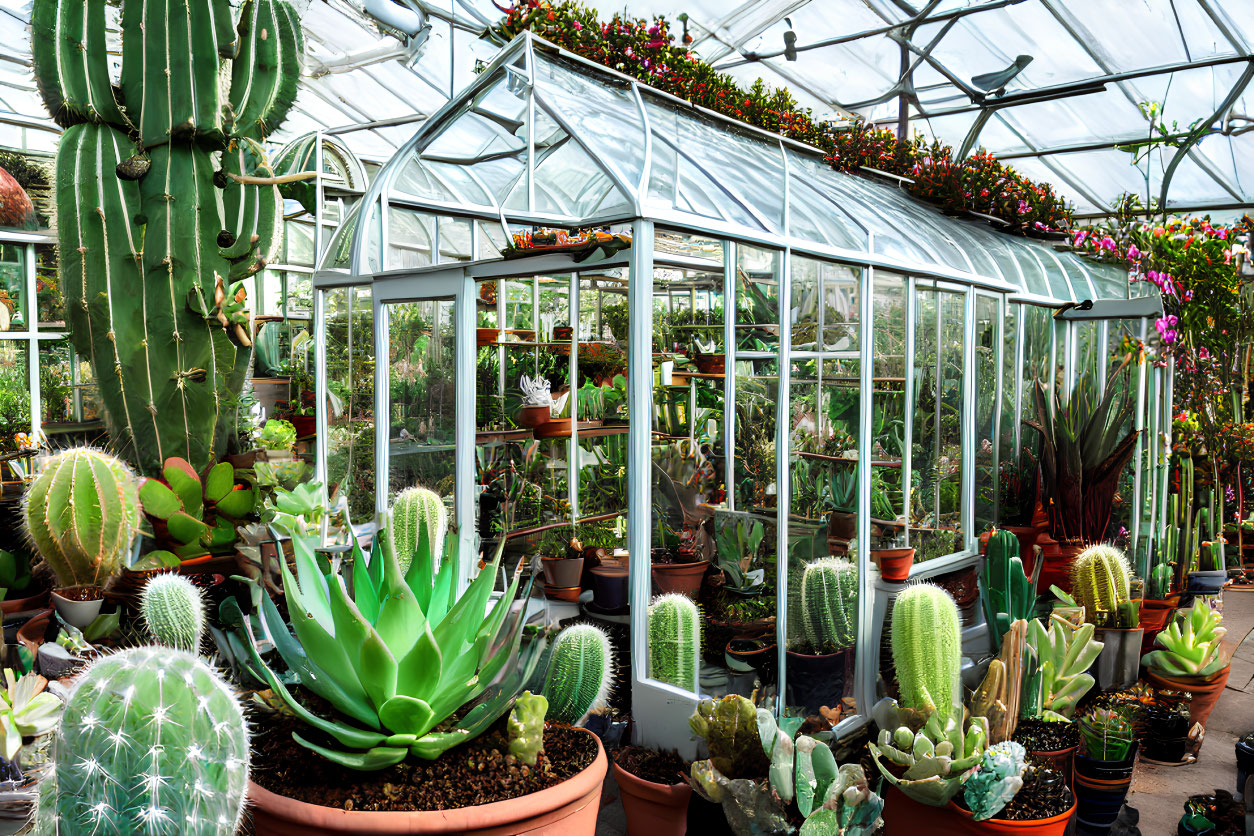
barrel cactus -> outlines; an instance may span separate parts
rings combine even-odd
[[[607,633],[592,624],[577,624],[566,628],[560,632],[554,642],[542,692],[549,702],[548,717],[551,721],[569,724],[576,724],[591,711],[604,704],[612,685],[611,646]]]
[[[233,397],[242,391],[252,346],[243,281],[263,269],[281,241],[283,206],[262,143],[284,120],[295,98],[304,39],[298,16],[286,0],[247,0],[236,17],[228,0],[190,0],[172,5],[152,0],[125,0],[114,23],[107,0],[34,0],[31,13],[32,54],[35,79],[50,115],[63,130],[57,153],[55,185],[60,261],[68,322],[76,351],[91,361],[113,446],[147,474],[157,473],[164,459],[176,454],[202,468],[235,434]],[[115,50],[106,33],[120,28],[120,76],[115,87],[111,73]]]
[[[925,712],[935,711],[941,724],[954,716],[961,718],[960,668],[961,664],[961,637],[958,612],[954,601],[946,591],[935,585],[924,583],[908,587],[898,596],[893,608],[891,631],[892,654],[898,677],[902,706]]]
[[[681,594],[673,593],[657,596],[648,609],[648,646],[650,674],[652,678],[688,690],[696,690],[701,639],[700,616],[694,601]]]
[[[160,574],[150,579],[142,591],[140,610],[146,626],[156,642],[166,646],[194,653],[198,652],[203,636],[205,625],[204,605],[200,591],[186,578],[175,574]]]
[[[804,635],[814,653],[829,653],[851,647],[856,639],[857,619],[856,611],[858,591],[857,570],[850,561],[838,558],[823,558],[805,565],[801,583],[801,605]]]
[[[218,836],[236,833],[244,808],[249,762],[248,734],[241,708],[230,688],[206,662],[193,654],[162,647],[138,647],[102,658],[83,673],[69,698],[52,745],[55,764],[53,779],[42,788],[40,832],[68,834],[113,833],[183,834],[187,836]]]
[[[425,529],[438,563],[443,555],[445,538],[448,527],[448,514],[442,499],[438,494],[427,488],[416,486],[401,491],[394,500],[391,512],[392,519],[389,529],[393,550],[401,566],[402,572],[407,571],[418,545],[420,532]]]
[[[51,457],[31,483],[25,498],[25,524],[29,539],[55,573],[59,586],[98,585],[119,572],[124,563],[138,529],[140,511],[137,478],[122,461],[99,450],[84,447],[68,449]]]
[[[1099,626],[1135,627],[1137,619],[1134,614],[1135,608],[1131,601],[1130,586],[1131,568],[1123,551],[1110,545],[1095,545],[1084,550],[1076,558],[1072,567],[1072,594],[1077,603],[1085,607],[1087,620]]]

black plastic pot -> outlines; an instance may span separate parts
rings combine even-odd
[[[1254,774],[1254,735],[1248,735],[1238,739],[1235,745],[1237,772],[1237,793],[1242,794],[1245,790],[1245,786],[1249,777]],[[1246,798],[1246,804],[1254,803],[1254,799]]]
[[[628,598],[628,574],[626,569],[614,567],[599,566],[591,570],[595,603],[604,611],[610,611],[619,610],[627,606]]]
[[[725,652],[729,656],[754,669],[764,685],[772,685],[776,683],[777,663],[777,644],[773,640],[761,638],[734,638],[727,643]]]
[[[1081,832],[1096,833],[1106,833],[1114,823],[1129,791],[1139,743],[1134,742],[1128,756],[1120,761],[1100,761],[1077,752],[1074,761],[1074,792],[1077,803],[1076,817]]]
[[[786,695],[786,705],[803,707],[810,715],[818,714],[821,707],[836,708],[845,696],[847,687],[853,686],[854,650],[850,648],[835,653],[815,656],[787,650]]]

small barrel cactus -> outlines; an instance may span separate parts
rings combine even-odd
[[[236,832],[243,812],[249,765],[248,732],[240,706],[230,688],[204,660],[194,654],[163,647],[136,647],[102,658],[84,672],[66,704],[62,720],[53,742],[55,777],[41,792],[52,795],[41,799],[41,831],[65,834],[122,833],[181,834],[185,836],[219,836]]]
[[[98,585],[121,570],[138,529],[139,515],[138,483],[135,476],[121,460],[99,450],[81,447],[66,450],[51,457],[31,483],[26,495],[25,520],[27,533],[32,543],[52,568],[59,586]]]
[[[391,524],[388,529],[394,551],[403,572],[407,571],[419,543],[419,532],[425,527],[437,566],[443,555],[445,538],[448,527],[448,513],[440,496],[432,490],[419,486],[414,486],[401,491],[394,500],[391,512]]]
[[[160,574],[150,579],[142,592],[140,610],[148,630],[158,644],[194,653],[199,651],[205,627],[205,614],[201,593],[187,578],[173,574]]]
[[[958,711],[957,717],[961,719],[960,698],[961,634],[957,609],[952,597],[938,586],[923,583],[908,587],[898,596],[892,610],[891,636],[892,654],[898,677],[902,705],[912,709],[928,711],[934,708],[942,725]]]
[[[1072,594],[1076,601],[1086,609],[1086,619],[1100,626],[1137,626],[1133,624],[1116,624],[1116,619],[1122,620],[1121,612],[1126,609],[1130,601],[1130,584],[1131,568],[1124,553],[1119,549],[1109,545],[1095,545],[1084,550],[1076,558],[1072,568]]]
[[[548,716],[551,721],[574,725],[591,711],[603,705],[612,686],[611,647],[607,633],[592,624],[575,624],[559,632],[553,646],[542,692],[549,702]]]
[[[532,694],[525,690],[516,700],[507,721],[507,731],[509,739],[509,752],[527,765],[535,766],[539,755],[543,750],[543,735],[548,702],[544,696]]]
[[[857,626],[856,610],[858,590],[857,570],[849,560],[836,558],[823,558],[805,565],[801,583],[801,605],[804,635],[814,653],[830,653],[852,646],[856,638]]]
[[[700,618],[696,604],[684,595],[672,593],[658,596],[648,609],[648,649],[650,674],[652,678],[688,690],[696,690],[701,637]]]

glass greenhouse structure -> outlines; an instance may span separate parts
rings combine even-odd
[[[554,534],[596,545],[627,566],[630,612],[607,617],[629,625],[633,716],[644,743],[681,740],[697,694],[761,693],[779,714],[807,714],[801,678],[799,580],[802,564],[822,555],[847,555],[858,568],[857,636],[837,733],[862,725],[874,700],[883,624],[896,587],[881,581],[869,553],[878,545],[908,545],[917,551],[911,577],[952,577],[976,565],[980,534],[1002,518],[1003,474],[1035,445],[1035,431],[1023,424],[1080,383],[1102,386],[1118,371],[1141,433],[1138,452],[1121,480],[1111,534],[1126,527],[1135,557],[1149,554],[1165,509],[1171,370],[1137,355],[1124,375],[1125,336],[1145,340],[1162,310],[1158,296],[1130,297],[1126,270],[1056,251],[1050,241],[1002,235],[984,218],[948,217],[912,199],[888,176],[839,174],[812,148],[720,118],[524,34],[502,51],[471,85],[423,124],[371,183],[337,232],[313,278],[319,479],[340,484],[356,520],[383,516],[395,492],[417,481],[450,498],[462,559],[471,570],[484,543],[535,544]],[[689,688],[651,678],[646,605],[653,590],[653,565],[684,549],[701,549],[737,566],[745,582],[706,613],[704,665]],[[587,258],[524,246],[535,227],[607,228],[630,246],[604,248]],[[534,432],[517,424],[523,375],[547,380],[570,420]],[[829,516],[846,490],[855,497],[856,530],[848,539],[829,535]],[[729,651],[727,626],[755,624],[762,661]],[[982,618],[973,613],[965,640],[983,636]]]

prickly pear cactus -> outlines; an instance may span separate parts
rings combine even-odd
[[[592,624],[577,624],[563,629],[554,642],[542,692],[549,702],[548,716],[551,721],[574,725],[592,710],[604,704],[613,682],[610,641],[605,632]]]
[[[150,579],[141,594],[141,614],[149,631],[157,643],[170,647],[194,653],[198,652],[203,638],[205,619],[203,600],[200,592],[187,578],[173,574],[159,574]]]
[[[248,733],[241,709],[230,688],[199,656],[163,647],[138,647],[104,657],[84,672],[70,697],[53,742],[54,780],[41,790],[39,832],[56,834],[141,833],[168,836],[218,836],[235,833],[243,812],[249,765]]]
[[[202,468],[234,432],[230,403],[243,385],[252,350],[242,281],[262,269],[279,245],[283,206],[260,142],[282,123],[295,98],[303,41],[299,20],[286,0],[245,0],[236,21],[228,0],[125,0],[121,4],[121,74],[118,88],[111,83],[108,0],[34,0],[31,16],[33,70],[46,107],[64,131],[58,149],[55,180],[61,272],[72,339],[77,352],[91,360],[113,446],[147,475],[158,472],[163,460],[176,454]]]
[[[650,677],[686,690],[695,690],[697,683],[698,662],[701,642],[699,613],[694,602],[682,594],[673,593],[657,596],[648,610],[648,644]]]
[[[393,551],[397,558],[403,572],[407,571],[418,546],[420,530],[425,527],[437,565],[443,554],[448,525],[448,514],[441,497],[432,490],[415,485],[400,492],[394,501],[391,512],[392,519],[388,530],[392,540]]]
[[[59,586],[99,585],[121,569],[138,529],[139,517],[138,483],[134,475],[122,461],[101,451],[84,447],[68,449],[48,459],[26,492],[24,517],[28,537],[53,570]]]
[[[535,766],[539,755],[543,750],[543,735],[548,702],[544,696],[532,694],[525,690],[516,700],[507,721],[507,731],[509,739],[509,752],[525,764]]]
[[[804,569],[801,582],[801,604],[804,632],[807,641],[815,653],[834,652],[852,646],[856,638],[857,570],[850,561],[838,558],[824,558],[807,564]]]
[[[935,585],[924,583],[910,586],[899,595],[893,606],[891,629],[892,653],[900,687],[901,704],[909,708],[927,712],[934,708],[941,724],[956,714],[961,719],[960,667],[961,663],[961,636],[956,605],[947,592]]]

